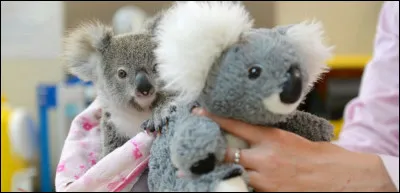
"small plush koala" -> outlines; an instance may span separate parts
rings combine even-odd
[[[149,118],[156,104],[164,100],[163,95],[159,91],[161,84],[157,79],[157,66],[154,56],[153,51],[156,47],[156,43],[152,40],[151,34],[144,31],[141,33],[128,33],[120,35],[114,35],[112,28],[105,25],[99,22],[88,22],[83,24],[69,33],[65,40],[65,45],[64,58],[66,66],[71,73],[83,80],[93,82],[97,91],[98,98],[101,102],[102,108],[101,129],[103,141],[103,156],[109,153],[123,144],[132,137],[141,131],[141,123]]]
[[[178,2],[164,13],[155,29],[155,40],[159,44],[154,52],[158,63],[160,79],[165,82],[165,90],[177,92],[176,103],[176,111],[169,115],[167,124],[162,125],[161,133],[153,143],[149,165],[149,191],[248,191],[247,186],[235,187],[239,184],[246,184],[246,173],[240,165],[223,163],[227,147],[248,148],[247,143],[221,130],[218,124],[206,117],[194,115],[190,112],[195,103],[216,115],[239,120],[256,125],[275,127],[292,132],[312,141],[331,141],[333,126],[326,120],[296,109],[321,75],[327,71],[326,61],[331,55],[331,48],[323,43],[323,32],[321,24],[317,22],[307,22],[286,26],[280,26],[270,29],[265,28],[257,29],[253,28],[253,20],[241,3],[212,1],[214,2]],[[228,184],[234,180],[238,183]]]

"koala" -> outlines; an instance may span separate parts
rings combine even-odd
[[[143,33],[129,33],[118,35],[114,35],[112,28],[105,25],[97,21],[84,23],[79,27],[71,31],[65,39],[65,44],[64,59],[67,69],[82,80],[94,82],[98,98],[100,100],[102,107],[101,129],[103,141],[103,151],[102,156],[106,155],[123,144],[132,137],[141,131],[140,124],[151,116],[151,112],[159,102],[164,100],[163,96],[160,92],[161,83],[157,80],[157,64],[153,52],[156,47],[156,43],[152,39],[151,34],[144,31]]]
[[[162,89],[178,93],[175,99],[176,110],[169,115],[166,123],[161,126],[161,133],[152,145],[149,166],[149,177],[148,182],[150,191],[247,191],[252,188],[225,186],[227,181],[236,180],[245,184],[247,179],[245,171],[240,165],[223,163],[227,147],[248,148],[248,143],[221,130],[219,125],[208,118],[191,114],[192,106],[200,106],[218,116],[239,120],[255,125],[276,127],[296,134],[312,141],[331,141],[333,128],[328,121],[306,112],[298,111],[297,108],[322,74],[328,71],[325,61],[331,57],[332,47],[325,45],[323,41],[323,30],[320,22],[308,22],[271,28],[253,28],[253,19],[240,2],[178,2],[164,14],[155,29],[155,40],[159,44],[154,51],[159,67],[159,77],[166,85]]]

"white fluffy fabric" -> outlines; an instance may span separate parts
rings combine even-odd
[[[324,42],[324,32],[322,23],[314,20],[312,21],[305,21],[299,24],[297,24],[288,29],[287,34],[291,39],[296,46],[297,44],[298,51],[300,55],[305,56],[304,58],[306,59],[305,64],[309,65],[307,68],[309,76],[309,83],[310,87],[317,81],[321,74],[327,72],[329,69],[327,65],[327,60],[331,58],[333,54],[332,53],[334,47],[327,46]]]
[[[165,13],[156,30],[156,39],[160,45],[155,51],[159,64],[160,77],[166,82],[165,90],[178,91],[182,93],[177,100],[190,101],[197,98],[204,86],[209,71],[215,61],[225,49],[237,42],[243,32],[251,29],[253,25],[253,20],[245,8],[241,3],[222,1],[197,2],[192,1],[178,2]]]

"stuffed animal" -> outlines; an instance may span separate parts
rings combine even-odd
[[[331,141],[333,128],[330,123],[326,120],[296,109],[321,75],[328,70],[325,62],[331,55],[332,48],[323,43],[323,30],[320,22],[306,22],[285,26],[280,26],[270,29],[265,28],[253,29],[253,20],[241,3],[216,2],[178,2],[163,14],[155,29],[155,39],[158,44],[154,51],[158,63],[159,77],[166,83],[164,90],[178,93],[175,100],[176,107],[167,118],[166,124],[161,125],[161,133],[152,144],[148,182],[150,191],[248,191],[246,187],[235,187],[226,183],[235,179],[246,183],[245,171],[240,165],[223,163],[226,147],[246,148],[249,144],[222,131],[218,125],[209,118],[193,115],[190,111],[196,103],[215,115],[240,120],[251,124],[275,127],[292,132],[313,141]]]
[[[102,157],[106,155],[118,147],[122,145],[141,130],[140,126],[143,121],[150,118],[152,110],[164,99],[163,94],[159,92],[161,84],[156,80],[157,74],[156,63],[154,59],[153,49],[157,46],[153,40],[151,34],[145,31],[138,33],[128,33],[121,35],[114,35],[112,28],[99,22],[92,22],[90,23],[84,23],[79,27],[71,31],[66,39],[66,46],[64,58],[69,71],[81,79],[93,81],[97,90],[97,96],[101,100],[102,110],[101,130],[103,141],[103,150]],[[147,23],[149,27],[153,25],[152,23]]]

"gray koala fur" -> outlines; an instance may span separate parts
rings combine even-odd
[[[153,51],[157,44],[152,39],[151,34],[146,30],[140,33],[130,33],[118,35],[114,35],[112,28],[96,21],[84,23],[79,27],[71,31],[65,39],[65,45],[64,60],[69,71],[81,79],[94,82],[97,91],[97,95],[102,105],[101,131],[103,143],[103,151],[101,157],[106,155],[122,145],[132,137],[141,131],[140,124],[151,116],[151,110],[156,109],[158,103],[165,101],[164,96],[159,88],[163,85],[157,79],[157,71]],[[151,21],[148,26],[152,26]]]
[[[209,118],[197,116],[190,113],[194,102],[216,115],[239,120],[256,125],[271,126],[292,132],[312,141],[331,141],[333,127],[327,120],[296,109],[322,73],[327,70],[324,63],[330,56],[330,48],[323,46],[321,38],[321,26],[317,23],[303,23],[286,26],[280,26],[270,29],[252,29],[252,21],[240,3],[218,2],[182,2],[176,4],[162,16],[155,29],[155,36],[158,46],[155,50],[156,57],[159,62],[160,78],[170,85],[165,87],[166,90],[180,93],[176,101],[177,107],[166,118],[166,124],[160,125],[161,133],[152,144],[149,164],[148,183],[150,192],[168,191],[215,192],[221,182],[232,178],[241,177],[247,182],[246,173],[240,165],[222,163],[227,147],[247,148],[248,144],[221,130],[219,126]],[[207,57],[211,59],[210,68],[206,69],[200,65],[207,65]],[[179,170],[186,175],[182,178],[176,177]],[[209,55],[195,52],[211,50]],[[232,35],[234,30],[241,31],[239,36]],[[178,55],[167,53],[173,48]],[[182,67],[182,76],[175,68]],[[229,15],[222,19],[214,16],[218,14],[222,16]],[[190,43],[194,44],[191,51],[189,47]],[[178,35],[173,34],[178,31],[182,32]],[[186,66],[190,71],[184,71]],[[187,30],[193,34],[186,34]]]

